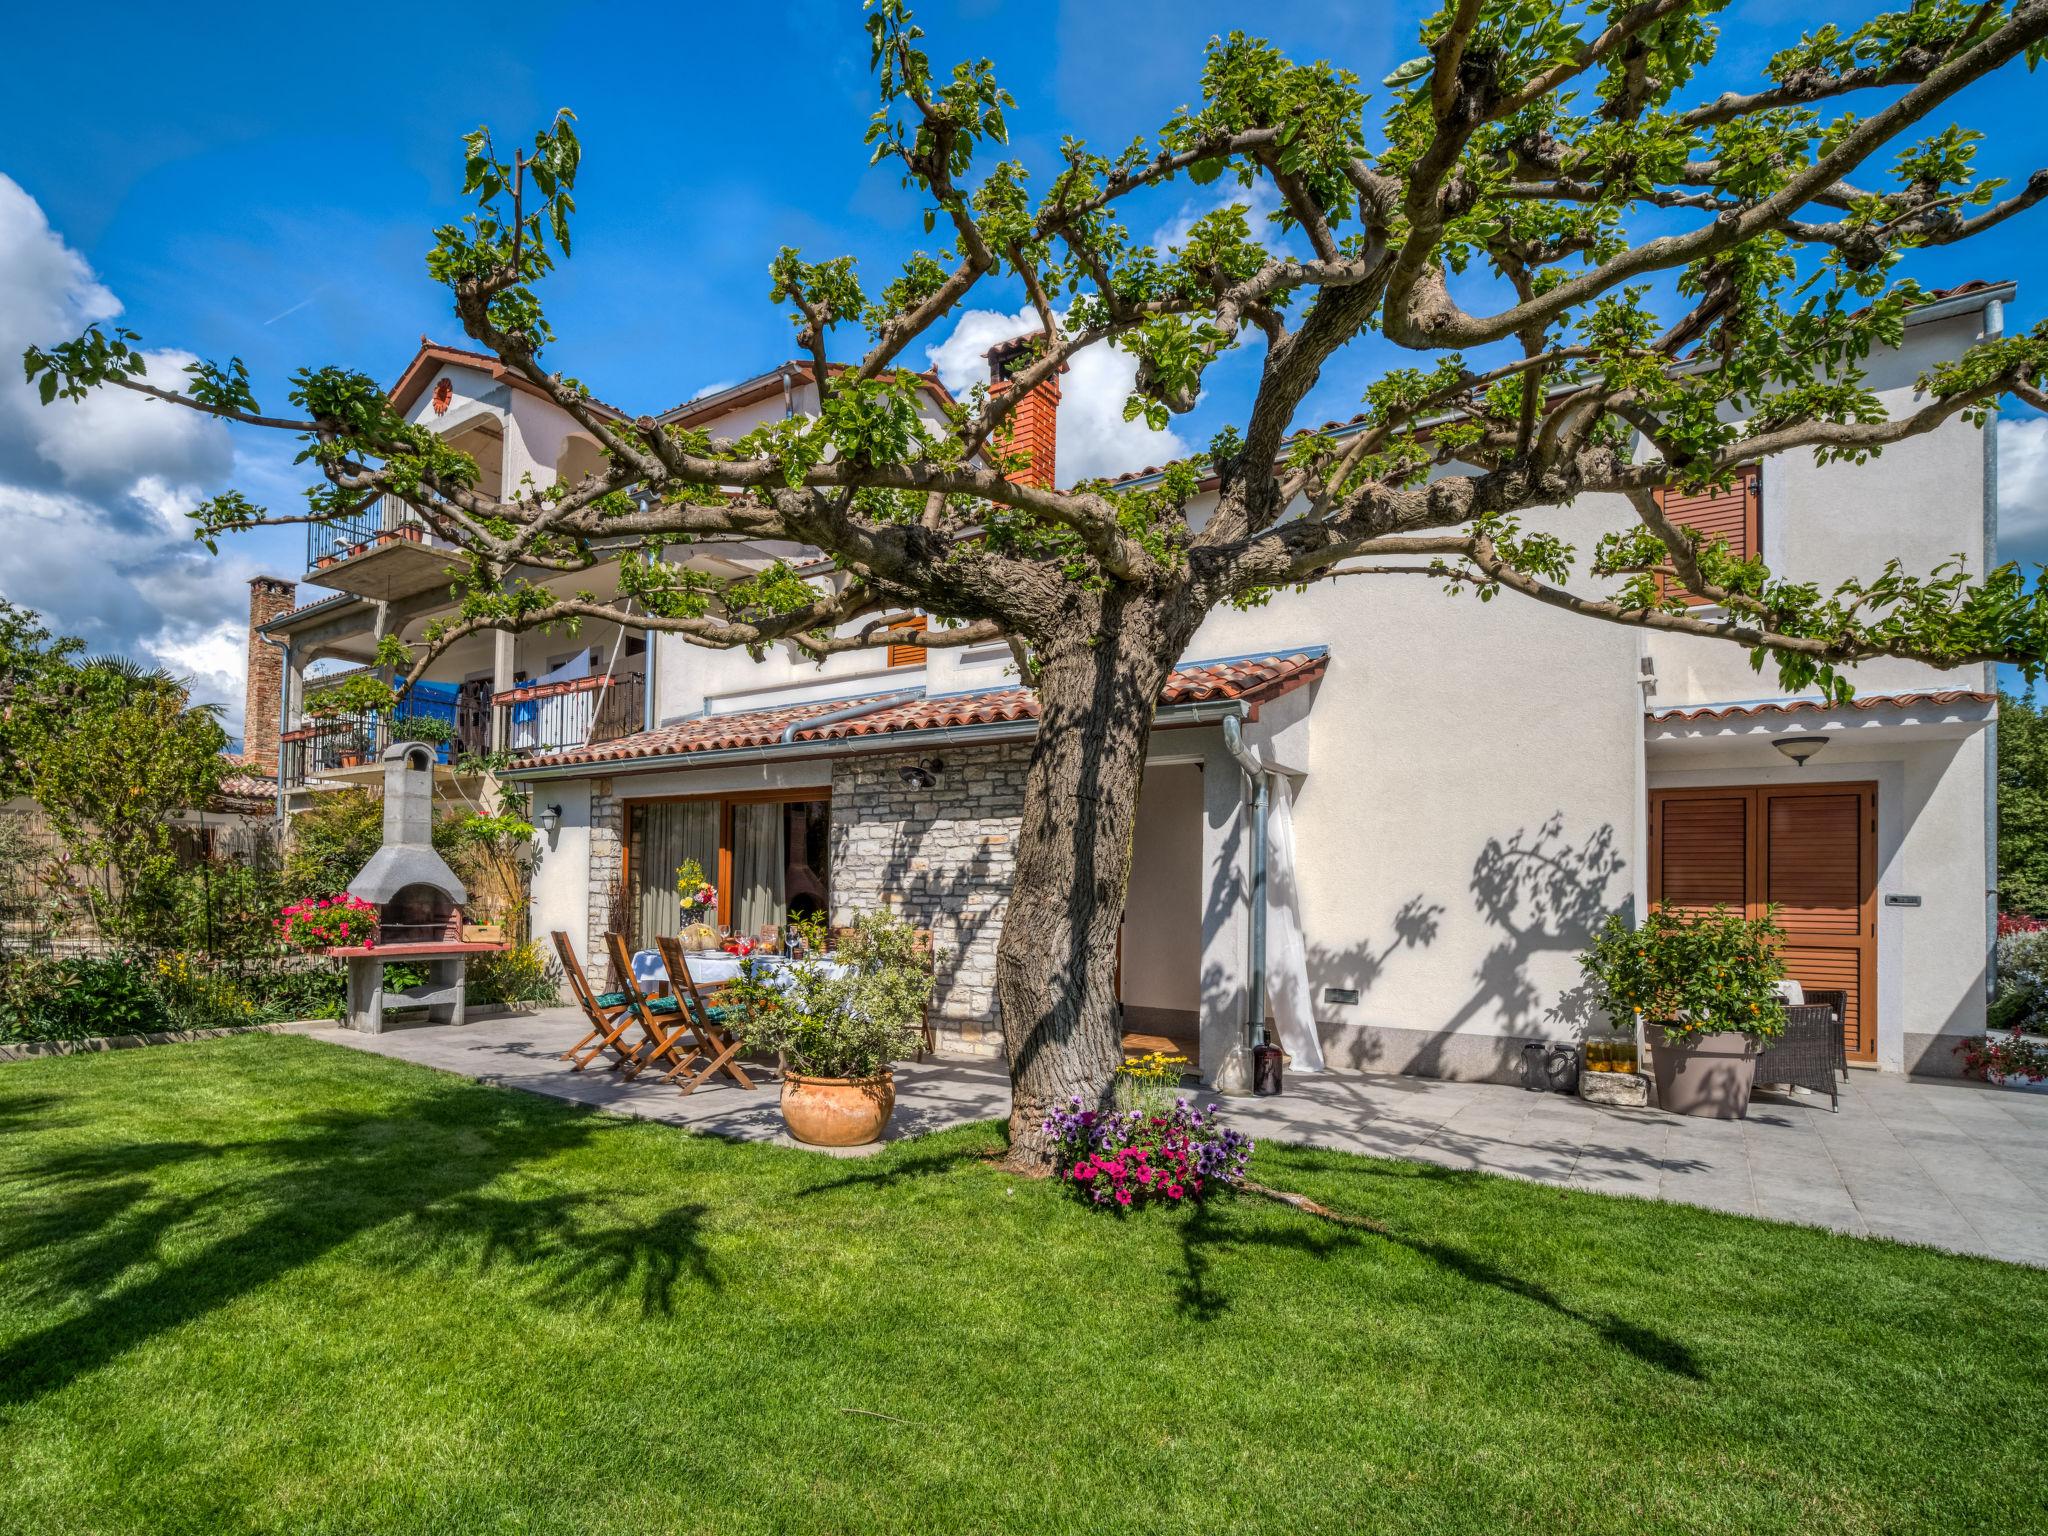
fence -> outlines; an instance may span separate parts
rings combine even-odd
[[[644,728],[645,677],[640,672],[577,679],[565,682],[531,685],[498,694],[494,700],[499,738],[508,752],[524,754],[569,749],[616,740]]]

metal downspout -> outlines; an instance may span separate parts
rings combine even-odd
[[[276,821],[281,835],[287,818],[285,775],[286,747],[284,736],[287,726],[290,696],[293,645],[289,639],[280,640],[259,629],[258,637],[281,651],[281,675],[280,679],[276,776]]]
[[[1266,1044],[1265,1023],[1267,1008],[1267,895],[1268,855],[1267,834],[1270,774],[1243,741],[1240,714],[1226,715],[1221,728],[1226,748],[1250,780],[1250,798],[1252,802],[1249,954],[1248,959],[1249,1043],[1254,1047]]]
[[[1999,904],[1998,724],[1995,710],[1986,731],[1984,773],[1986,932],[1985,992],[1987,1001],[1995,995],[1997,983],[1997,923]],[[1998,415],[1994,412],[1983,433],[1983,569],[1988,573],[1997,564],[1998,482]],[[1998,340],[2003,334],[2002,300],[1992,299],[1985,304],[1983,332],[1986,340]],[[1998,694],[1997,665],[1986,663],[1984,692]]]
[[[917,690],[902,690],[894,693],[860,701],[836,710],[831,710],[793,722],[781,732],[778,739],[781,744],[792,744],[798,733],[874,713],[897,704],[909,702],[922,696]]]

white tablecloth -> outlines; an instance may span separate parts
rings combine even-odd
[[[685,957],[692,978],[699,987],[710,987],[737,979],[741,975],[742,958],[720,952],[687,953]],[[635,978],[643,991],[658,985],[667,985],[670,979],[658,951],[647,950],[634,953],[633,964]],[[788,964],[784,956],[754,956],[756,966],[766,972],[766,979],[777,982]],[[821,963],[826,975],[835,977],[845,974],[845,967],[827,959]]]

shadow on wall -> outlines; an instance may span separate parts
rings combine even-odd
[[[969,1042],[1000,1047],[1001,1035],[994,999],[994,952],[1007,906],[1015,852],[1016,824],[984,801],[966,799],[965,786],[1006,765],[995,755],[960,753],[952,761],[937,793],[895,810],[850,818],[845,811],[866,799],[859,787],[834,788],[833,862],[834,922],[846,922],[860,908],[881,904],[934,933],[936,981],[932,1007],[934,1022]],[[887,845],[878,851],[870,840],[851,846],[853,819],[865,829],[887,826]],[[888,758],[865,767],[893,779],[902,759]],[[958,845],[963,838],[973,845],[964,853]],[[999,835],[989,829],[1007,821]]]
[[[1569,836],[1562,811],[1538,825],[1486,840],[1475,862],[1467,888],[1473,907],[1493,938],[1474,969],[1470,994],[1439,1023],[1375,1025],[1321,1017],[1318,1024],[1333,1066],[1463,1079],[1522,1080],[1524,1041],[1581,1037],[1600,1020],[1583,980],[1548,997],[1534,970],[1547,956],[1575,954],[1589,943],[1611,910],[1633,911],[1615,828],[1609,822],[1576,840]],[[1386,983],[1444,937],[1450,906],[1427,891],[1404,900],[1389,921],[1387,933],[1346,951],[1312,944],[1307,961],[1315,996],[1326,983],[1358,989],[1362,1005],[1381,989],[1380,1015],[1398,1014],[1403,1006],[1384,997]]]

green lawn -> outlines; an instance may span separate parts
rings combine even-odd
[[[478,1085],[301,1038],[262,1037],[0,1066],[0,1532],[1242,1531],[2014,1531],[2043,1528],[2048,1401],[2048,1273],[1695,1211],[1347,1156],[1261,1149],[1262,1176],[1389,1225],[1387,1238],[1340,1229],[1250,1198],[1118,1221],[990,1167],[994,1127],[904,1144],[867,1163],[719,1142]]]

